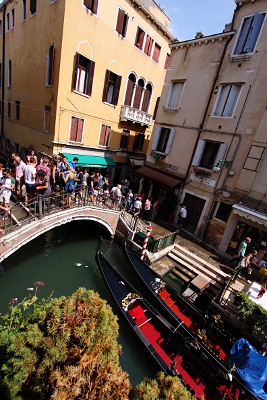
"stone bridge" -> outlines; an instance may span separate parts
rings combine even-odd
[[[107,208],[101,208],[90,206],[84,206],[82,207],[76,207],[65,210],[60,210],[55,213],[48,214],[41,219],[35,218],[31,222],[15,227],[17,228],[5,235],[0,244],[0,263],[24,245],[47,231],[59,226],[73,221],[84,220],[92,221],[102,225],[107,230],[111,237],[114,237],[116,229],[117,228],[121,212]]]

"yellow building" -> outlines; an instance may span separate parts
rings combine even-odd
[[[0,20],[2,57],[1,62],[2,100],[1,141],[2,147],[19,151],[22,147],[27,148],[32,145],[36,150],[49,153],[62,153],[71,158],[78,154],[80,165],[110,167],[117,165],[115,178],[119,180],[126,164],[130,160],[137,163],[144,158],[153,127],[153,116],[157,100],[160,95],[165,76],[169,50],[168,45],[173,37],[168,31],[170,20],[154,0],[25,0],[2,2]]]

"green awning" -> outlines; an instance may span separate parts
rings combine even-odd
[[[72,161],[74,157],[77,157],[79,160],[77,164],[78,165],[80,165],[84,167],[92,167],[107,168],[116,167],[116,164],[112,157],[108,157],[94,156],[88,155],[72,154],[64,153],[64,155],[69,159],[67,160]]]

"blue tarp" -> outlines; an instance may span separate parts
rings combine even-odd
[[[241,338],[235,343],[231,349],[230,354],[230,359],[236,366],[238,375],[242,378],[246,385],[250,390],[256,396],[264,400],[267,400],[267,358],[258,353],[256,349],[245,339]]]

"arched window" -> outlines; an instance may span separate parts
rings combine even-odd
[[[133,97],[134,89],[136,81],[136,78],[134,74],[132,73],[131,73],[128,78],[127,88],[126,91],[124,105],[126,105],[131,106]]]
[[[133,106],[134,108],[139,109],[141,104],[142,93],[144,89],[144,81],[143,79],[139,79],[136,87],[134,99]]]
[[[52,43],[49,47],[47,55],[46,70],[46,84],[47,86],[51,86],[53,85],[54,77],[54,68],[55,50],[54,43]]]
[[[143,98],[141,110],[145,112],[148,112],[149,107],[152,94],[152,85],[149,83],[148,83],[145,88]]]

